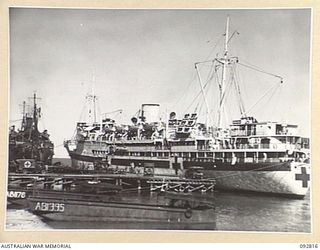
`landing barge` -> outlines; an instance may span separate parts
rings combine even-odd
[[[88,200],[80,199],[76,197],[65,199],[63,197],[57,198],[50,198],[46,196],[38,195],[34,195],[28,198],[29,208],[35,214],[40,216],[46,220],[55,220],[67,222],[67,221],[109,222],[147,223],[172,224],[176,227],[183,226],[194,226],[198,229],[202,226],[208,227],[209,224],[214,228],[215,222],[214,202],[202,199],[197,199],[189,194],[160,193],[157,199],[158,203],[148,204],[134,203],[122,201],[97,201],[96,199]],[[205,212],[206,216],[203,216]]]

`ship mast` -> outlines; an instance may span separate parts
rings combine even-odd
[[[36,94],[35,92],[32,98],[33,100],[33,123],[29,131],[29,140],[31,140],[31,158],[34,158],[34,150],[39,140],[38,133],[39,135],[38,126],[38,117],[40,113],[40,107],[38,110],[36,100],[41,98],[37,98]]]
[[[38,130],[38,111],[36,102],[37,96],[36,98],[36,93],[34,93],[33,100],[33,113],[34,127],[37,132]]]
[[[228,54],[228,50],[229,30],[229,17],[228,15],[227,19],[225,35],[224,54],[224,56],[221,62],[223,64],[222,73],[222,79],[220,85],[219,83],[220,97],[219,105],[218,118],[218,128],[221,128],[222,126],[222,114],[224,111],[224,105],[223,107],[225,96],[225,89],[226,81],[227,65],[229,62]]]
[[[38,134],[39,133],[38,128],[38,120],[40,112],[40,107],[38,110],[36,100],[41,98],[37,98],[36,92],[35,94],[34,92],[33,97],[29,97],[29,101],[31,98],[33,102],[32,119],[32,123],[30,128],[29,129],[29,140],[31,139],[32,135],[32,133]],[[24,105],[24,107],[25,110],[25,107]],[[26,114],[25,117],[27,116]],[[25,105],[25,102],[24,104]]]
[[[26,120],[26,103],[24,100],[22,105],[23,111],[22,110],[23,117],[21,126],[21,130],[25,130]]]
[[[93,73],[92,78],[91,93],[87,94],[86,98],[88,103],[88,117],[89,123],[93,123],[92,124],[97,122],[97,118],[96,105],[97,97],[95,94],[95,85],[94,87],[95,81],[95,76]]]

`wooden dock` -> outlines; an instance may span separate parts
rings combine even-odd
[[[97,186],[98,183],[103,183],[105,188],[108,184],[119,187],[124,190],[127,188],[139,190],[146,190],[151,192],[156,191],[192,192],[202,192],[202,193],[214,190],[215,181],[210,179],[189,179],[178,176],[153,176],[134,174],[108,174],[104,173],[86,174],[67,174],[55,173],[33,174],[13,173],[9,173],[8,180],[9,188],[10,184],[19,185],[22,187],[31,187],[35,185],[42,185],[47,189],[52,189],[59,184],[62,190],[66,190],[70,189],[72,185],[75,185],[80,182],[84,183],[89,187]]]

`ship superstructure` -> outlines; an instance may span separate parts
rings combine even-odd
[[[272,193],[302,197],[308,192],[310,185],[309,139],[300,136],[297,125],[270,121],[261,122],[249,115],[244,106],[240,86],[236,79],[236,73],[235,69],[240,63],[237,57],[229,56],[228,45],[235,33],[229,35],[229,18],[227,18],[223,56],[207,61],[195,63],[195,66],[205,107],[205,118],[203,123],[197,112],[188,113],[181,117],[177,116],[175,112],[170,112],[164,119],[160,119],[160,105],[152,103],[143,104],[136,117],[132,117],[132,125],[118,125],[115,120],[105,117],[99,121],[83,122],[77,123],[76,134],[74,138],[65,142],[66,147],[72,160],[73,168],[95,169],[102,164],[96,164],[102,161],[107,162],[102,166],[106,168],[114,165],[129,168],[133,171],[144,171],[152,168],[152,174],[165,176],[182,175],[189,169],[199,168],[206,178],[212,178],[216,180],[216,188]],[[210,63],[212,67],[212,75],[208,79],[216,77],[219,91],[216,118],[214,123],[212,116],[208,98],[205,92],[208,81],[203,81],[200,68],[202,64]],[[234,120],[226,127],[225,116],[228,95],[231,87],[235,90],[240,112],[240,119]],[[278,85],[283,83],[282,77],[264,71],[258,70],[277,79]],[[92,102],[97,100],[93,94]]]
[[[9,165],[10,169],[17,169],[18,165],[25,165],[26,168],[30,168],[37,162],[46,165],[50,165],[52,162],[52,158],[54,154],[54,145],[51,140],[47,130],[40,132],[38,126],[38,122],[41,116],[41,108],[37,104],[37,97],[35,93],[32,98],[32,107],[28,113],[27,108],[26,102],[23,102],[23,108],[21,124],[21,128],[17,129],[13,124],[10,128],[9,135]]]

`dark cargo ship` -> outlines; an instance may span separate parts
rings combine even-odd
[[[32,108],[30,112],[26,112],[26,102],[23,102],[23,115],[21,124],[21,128],[17,130],[15,126],[10,126],[9,137],[9,172],[23,172],[27,173],[38,172],[42,170],[45,165],[52,165],[52,158],[54,154],[54,145],[50,138],[47,130],[40,132],[38,128],[38,122],[41,115],[41,108],[37,106],[37,97],[34,93]]]

